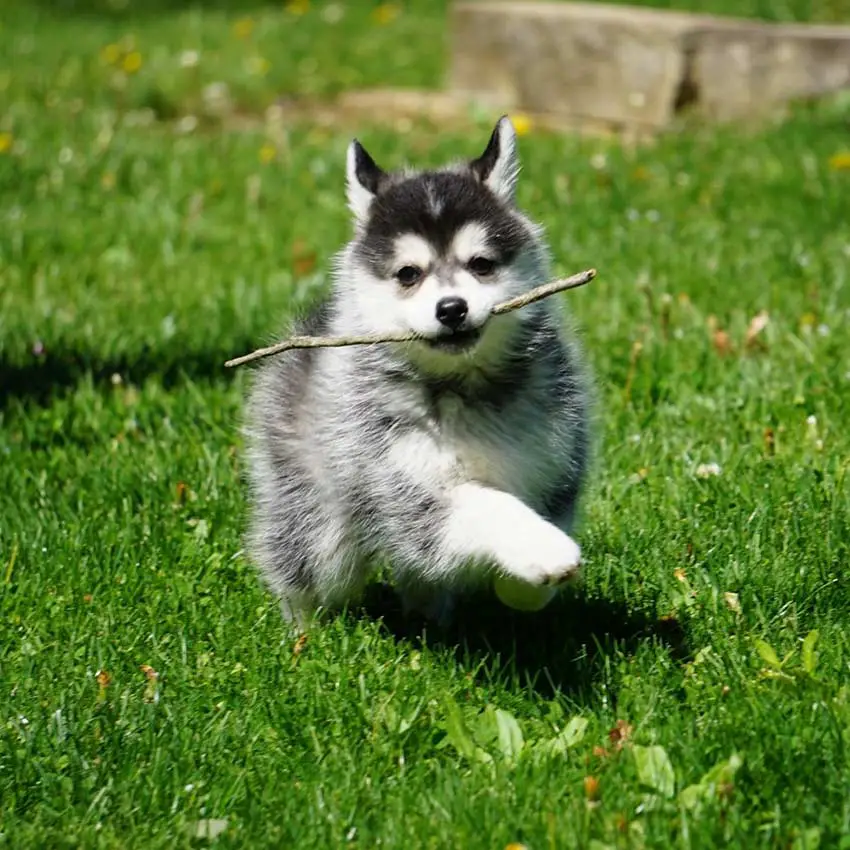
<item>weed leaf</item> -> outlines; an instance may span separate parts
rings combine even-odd
[[[445,697],[446,715],[444,725],[448,743],[463,757],[469,761],[488,763],[492,762],[492,757],[483,749],[475,744],[458,705],[451,697]]]
[[[675,773],[671,762],[664,748],[657,745],[645,747],[634,745],[633,751],[639,780],[641,784],[655,791],[667,799],[672,798],[675,792]]]
[[[757,651],[765,663],[774,670],[781,670],[782,665],[774,649],[766,642],[760,639],[756,638],[754,642]]]
[[[577,745],[584,738],[588,724],[587,718],[580,716],[574,716],[552,741],[553,750],[561,753]]]
[[[588,720],[580,716],[574,716],[554,737],[536,742],[533,752],[536,758],[548,758],[562,755],[569,749],[575,746],[584,738],[588,724]]]
[[[446,714],[445,721],[445,728],[448,741],[460,755],[470,760],[474,760],[475,754],[475,747],[457,703],[450,697],[445,697]]]
[[[522,750],[524,743],[523,734],[517,721],[513,715],[501,709],[495,709],[495,715],[498,732],[499,747],[503,757],[507,761],[512,761],[516,759]]]
[[[818,630],[812,630],[806,637],[803,642],[802,651],[802,660],[804,669],[810,676],[814,675],[816,669],[818,656],[815,650],[819,635]]]
[[[743,763],[742,758],[737,753],[733,753],[728,759],[720,762],[704,774],[698,782],[685,788],[679,795],[679,802],[682,807],[692,810],[697,808],[702,804],[717,796],[719,790],[722,786],[731,783],[736,773]]]

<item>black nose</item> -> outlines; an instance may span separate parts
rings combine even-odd
[[[439,300],[436,305],[436,316],[439,322],[452,330],[456,330],[462,324],[468,313],[468,305],[464,298],[457,296],[447,296]]]

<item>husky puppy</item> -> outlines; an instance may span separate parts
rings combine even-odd
[[[580,548],[569,535],[587,465],[589,436],[588,383],[577,345],[567,335],[556,296],[494,318],[491,307],[549,280],[548,257],[541,230],[514,205],[518,169],[515,130],[507,117],[501,118],[478,159],[427,171],[384,172],[356,139],[347,151],[347,197],[353,216],[353,237],[336,258],[331,295],[294,329],[297,333],[334,336],[416,331],[423,341],[289,351],[260,365],[246,407],[251,518],[247,549],[272,590],[279,595],[284,616],[302,627],[317,607],[336,607],[358,597],[378,559],[388,562],[406,607],[440,618],[447,615],[456,592],[499,581],[532,594],[531,609],[540,609],[581,566]]]

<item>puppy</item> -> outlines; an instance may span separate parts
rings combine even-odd
[[[578,345],[567,332],[556,296],[504,315],[491,316],[491,307],[549,280],[548,253],[541,228],[515,206],[518,165],[515,130],[507,117],[501,118],[480,157],[434,170],[385,172],[355,139],[347,151],[347,198],[353,217],[353,236],[335,260],[332,291],[294,330],[298,334],[335,336],[415,331],[421,341],[291,351],[265,361],[258,369],[245,407],[251,518],[248,539],[249,554],[281,601],[283,615],[303,628],[317,607],[335,608],[358,597],[376,565],[387,562],[406,606],[437,618],[447,618],[458,593],[488,584],[512,606],[538,611],[580,570],[581,550],[569,534],[586,474],[590,436],[589,381]]]

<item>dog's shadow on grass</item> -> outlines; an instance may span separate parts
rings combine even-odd
[[[164,387],[169,388],[188,380],[233,379],[237,371],[225,368],[224,363],[235,352],[250,351],[256,341],[244,336],[228,348],[186,351],[176,346],[153,347],[147,346],[132,354],[107,358],[89,350],[72,348],[61,348],[32,356],[29,362],[15,363],[0,357],[0,411],[14,400],[41,405],[48,404],[57,394],[73,389],[88,377],[96,387],[109,387],[114,375],[120,375],[123,383],[140,384],[152,376],[158,375]]]
[[[542,611],[533,614],[514,611],[505,607],[493,595],[477,595],[462,600],[451,625],[439,627],[418,616],[403,613],[398,597],[389,585],[378,584],[370,587],[355,614],[379,621],[396,640],[451,650],[458,662],[490,677],[518,677],[521,684],[548,698],[560,693],[580,701],[590,696],[606,657],[616,651],[631,655],[643,644],[653,641],[661,643],[674,658],[683,659],[689,655],[685,631],[676,619],[655,619],[629,610],[624,604],[602,598],[589,598],[580,590],[566,592]]]

